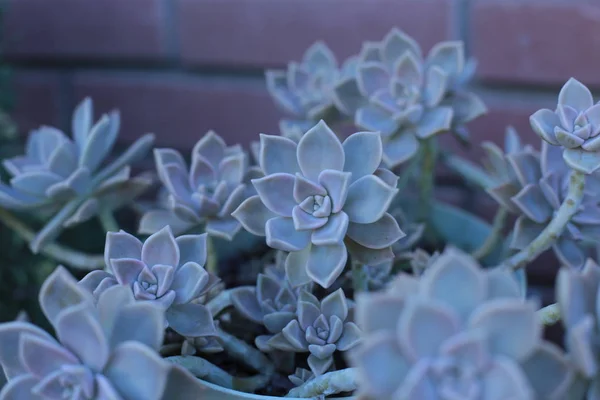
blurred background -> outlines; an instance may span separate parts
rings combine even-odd
[[[514,125],[528,143],[540,143],[529,127],[528,116],[539,108],[552,106],[563,83],[572,75],[592,87],[600,88],[600,0],[64,0],[4,0],[2,8],[2,65],[0,80],[0,104],[13,118],[18,133],[24,135],[43,123],[69,130],[71,113],[75,105],[86,96],[93,97],[97,114],[117,107],[122,112],[122,140],[131,141],[145,133],[152,132],[158,136],[158,145],[188,150],[208,129],[214,129],[231,144],[238,142],[246,145],[260,133],[277,133],[280,113],[267,93],[264,80],[264,68],[282,67],[289,61],[300,59],[304,51],[316,40],[323,39],[341,60],[359,51],[363,41],[381,39],[393,27],[398,27],[414,37],[425,50],[441,40],[458,39],[465,41],[467,54],[479,61],[474,87],[489,107],[489,114],[470,124],[474,147],[463,151],[476,161],[479,157],[478,143],[484,140],[501,142],[507,125]],[[437,194],[490,219],[494,209],[485,193],[460,199],[449,189]],[[555,271],[542,259],[530,273],[541,290],[550,289]],[[449,145],[456,146],[448,136]]]

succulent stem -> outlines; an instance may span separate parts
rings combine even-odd
[[[262,375],[258,375],[241,378],[232,376],[224,370],[202,358],[194,356],[172,356],[166,358],[167,361],[182,366],[195,376],[199,378],[228,389],[232,389],[251,393],[258,389],[267,385],[269,381],[269,377]]]
[[[206,305],[210,311],[214,319],[224,310],[232,305],[230,290],[224,290],[206,304]]]
[[[119,232],[119,226],[114,216],[110,210],[104,210],[99,213],[98,217],[101,224],[105,232]]]
[[[414,157],[409,163],[407,167],[399,175],[399,179],[397,184],[397,188],[401,191],[407,186],[411,177],[413,177],[415,171],[419,163],[419,157]]]
[[[86,199],[84,196],[73,199],[62,207],[62,209],[50,219],[48,223],[40,230],[30,242],[30,248],[33,253],[36,254],[48,243],[53,241],[60,233],[63,227],[63,225],[77,210]]]
[[[493,186],[494,182],[492,178],[482,169],[476,165],[458,156],[451,154],[444,154],[443,159],[444,163],[453,170],[464,178],[465,180],[485,189]]]
[[[356,370],[353,368],[349,368],[327,373],[310,380],[302,385],[291,390],[285,397],[308,398],[315,398],[319,396],[325,396],[345,392],[350,392],[356,390],[357,386],[356,379]]]
[[[68,248],[55,243],[52,243],[42,248],[40,252],[46,256],[75,269],[88,270],[100,269],[104,267],[104,258],[100,255],[91,255]],[[35,233],[16,217],[6,210],[0,208],[0,221],[14,231],[26,241],[31,242],[35,237]]]
[[[424,222],[428,221],[431,208],[431,204],[433,192],[433,188],[435,183],[435,169],[437,158],[437,145],[436,138],[433,137],[421,142],[422,153],[419,182],[419,204],[418,217],[419,221]]]
[[[542,323],[547,326],[553,325],[559,321],[561,317],[559,308],[557,303],[555,303],[542,308],[536,312],[540,318]]]
[[[207,261],[206,270],[210,273],[215,274],[213,275],[218,275],[217,255],[213,240],[210,234],[207,234]]]
[[[229,355],[260,373],[270,377],[274,373],[275,368],[271,361],[261,352],[238,338],[218,328],[218,338],[224,349]]]
[[[493,251],[498,241],[502,236],[502,231],[503,231],[508,213],[506,209],[502,206],[498,208],[498,209],[494,217],[492,225],[491,231],[482,245],[472,253],[473,257],[479,260],[483,259]]]
[[[585,179],[586,175],[580,171],[572,170],[569,179],[568,192],[566,197],[550,222],[546,227],[528,246],[512,256],[502,263],[506,268],[519,269],[536,258],[540,254],[551,246],[559,237],[573,216],[578,210],[584,195]]]
[[[352,273],[352,281],[354,293],[364,292],[368,291],[368,285],[366,273],[365,268],[369,268],[354,260],[353,259],[351,263]]]

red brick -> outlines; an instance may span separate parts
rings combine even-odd
[[[263,82],[232,80],[220,80],[162,74],[158,75],[150,74],[142,76],[119,75],[115,76],[98,73],[83,73],[76,75],[74,82],[76,100],[80,100],[85,96],[92,96],[97,106],[97,114],[117,107],[122,113],[122,138],[130,141],[149,131],[157,135],[159,145],[188,149],[208,130],[213,129],[230,144],[238,143],[247,144],[252,140],[258,140],[258,133],[277,133],[277,125],[280,115],[267,93]]]
[[[182,53],[184,61],[189,64],[206,65],[240,65],[258,67],[280,65],[300,59],[305,49],[317,40],[324,40],[339,57],[345,58],[358,52],[364,40],[379,40],[393,27],[397,27],[412,35],[426,48],[449,37],[451,17],[450,0],[251,0],[178,0],[178,10]]]
[[[56,73],[42,72],[15,72],[13,80],[15,99],[15,106],[11,113],[11,115],[17,124],[20,131],[25,134],[41,125],[59,126],[61,122],[60,119],[60,86],[59,77]]]
[[[162,56],[165,52],[165,45],[163,39],[165,27],[162,25],[161,0],[36,0],[11,0],[7,6],[3,22],[5,52],[8,59],[58,59],[62,58],[89,59],[107,58],[130,59],[154,59]]]
[[[473,5],[470,31],[474,56],[480,61],[478,72],[480,78],[488,81],[534,83],[539,84],[561,84],[573,76],[588,84],[600,86],[600,37],[597,32],[600,27],[600,3],[595,0],[563,0],[559,1],[537,0],[520,1],[510,0],[476,0]]]

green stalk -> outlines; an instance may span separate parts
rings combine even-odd
[[[98,214],[98,218],[103,228],[106,233],[111,232],[119,232],[119,226],[111,210],[103,210]]]
[[[473,257],[478,260],[480,260],[484,258],[492,252],[498,242],[502,237],[502,231],[503,231],[508,213],[505,207],[499,207],[494,217],[491,231],[482,245],[472,253]]]

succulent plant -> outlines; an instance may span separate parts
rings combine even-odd
[[[114,111],[101,117],[99,121],[93,124],[93,107],[91,99],[85,98],[74,111],[72,122],[73,139],[68,138],[61,130],[48,126],[44,126],[32,132],[28,138],[24,155],[3,160],[3,165],[11,176],[10,185],[0,183],[0,206],[16,210],[32,210],[44,215],[53,215],[70,201],[80,199],[76,207],[70,207],[58,226],[67,227],[87,220],[101,212],[115,210],[130,202],[152,184],[152,179],[145,175],[132,178],[128,164],[144,157],[154,143],[154,136],[150,134],[139,139],[121,157],[109,164],[105,165],[117,139],[120,125],[119,113]]]
[[[582,271],[569,268],[561,268],[558,273],[556,285],[556,297],[560,312],[562,322],[566,330],[565,337],[565,343],[573,364],[581,376],[590,382],[588,400],[597,398],[600,387],[600,333],[599,326],[600,316],[597,301],[599,293],[600,277],[600,268],[595,261],[588,259]]]
[[[41,329],[27,322],[11,322],[0,324],[0,362],[9,381],[0,393],[1,399],[158,399],[172,398],[177,393],[168,389],[168,381],[172,367],[156,353],[163,340],[163,309],[150,303],[141,304],[134,301],[131,291],[124,287],[116,286],[105,290],[95,306],[88,295],[77,286],[75,279],[60,266],[48,277],[40,293],[40,305],[56,331],[58,341]],[[178,386],[178,395],[194,388]]]
[[[240,230],[240,224],[230,215],[247,196],[246,186],[243,182],[247,174],[248,164],[247,156],[240,146],[227,147],[223,139],[214,132],[210,131],[197,142],[192,151],[192,161],[189,170],[183,157],[178,151],[171,149],[155,149],[154,153],[159,179],[167,190],[168,210],[154,210],[145,214],[140,223],[140,233],[152,233],[170,224],[173,219],[179,220],[178,227],[183,221],[189,228],[205,223],[205,231],[211,235],[229,240]]]
[[[262,352],[269,352],[275,350],[266,344],[272,336],[278,333],[292,320],[296,318],[296,308],[300,291],[311,290],[311,284],[294,288],[287,280],[283,263],[287,254],[278,250],[275,263],[266,266],[263,273],[259,273],[256,282],[256,286],[242,286],[231,289],[231,299],[234,306],[244,317],[258,324],[264,325],[270,334],[258,336],[255,340],[255,344]]]
[[[523,249],[537,237],[547,225],[566,197],[570,174],[570,170],[561,156],[561,149],[542,141],[541,153],[530,146],[523,146],[518,150],[520,140],[511,133],[507,138],[507,155],[496,146],[487,143],[489,164],[495,166],[497,184],[487,189],[488,193],[502,206],[512,213],[518,215],[510,247],[514,249]],[[581,267],[585,261],[587,241],[595,241],[600,239],[600,198],[600,174],[594,173],[585,177],[584,199],[579,209],[552,247],[555,254],[563,264],[575,267]]]
[[[312,372],[317,376],[322,375],[333,365],[333,352],[338,351],[346,351],[358,345],[360,338],[360,329],[351,321],[348,303],[342,289],[338,289],[320,301],[311,293],[304,291],[300,294],[297,309],[297,316],[283,327],[280,332],[269,339],[267,343],[270,347],[284,351],[297,352],[310,352],[308,359],[308,364]]]
[[[296,120],[283,120],[282,124],[293,129],[298,126],[302,132],[306,132],[314,123],[335,111],[332,94],[332,88],[341,77],[352,73],[353,59],[347,61],[340,70],[335,56],[323,41],[318,41],[308,48],[304,54],[301,63],[293,62],[289,63],[286,70],[267,70],[265,75],[269,93],[280,107],[297,118]]]
[[[442,42],[433,47],[426,60],[422,60],[422,52],[416,41],[396,28],[389,32],[381,43],[369,42],[365,44],[359,56],[356,75],[340,81],[334,89],[336,103],[341,111],[350,116],[354,116],[356,125],[365,129],[381,132],[384,143],[384,161],[391,169],[414,157],[419,147],[419,139],[426,139],[438,133],[449,130],[454,126],[459,126],[477,117],[485,112],[485,107],[479,98],[473,94],[459,89],[465,81],[465,65],[463,44],[459,42]]]
[[[270,247],[289,252],[286,262],[286,270],[293,287],[313,281],[327,289],[342,272],[346,264],[348,252],[359,261],[368,264],[380,263],[393,257],[391,246],[404,235],[394,218],[386,212],[396,192],[397,177],[388,170],[378,168],[381,162],[382,146],[380,137],[378,133],[360,132],[350,136],[342,143],[322,120],[305,134],[298,144],[289,139],[279,136],[261,135],[260,165],[265,174],[264,178],[251,180],[259,195],[246,199],[232,214],[251,233],[266,237],[266,242]]]
[[[600,109],[600,104],[594,104],[593,97],[589,89],[583,84],[572,77],[565,84],[560,91],[556,110],[542,109],[534,113],[530,118],[532,128],[543,140],[555,146],[563,147],[563,157],[566,163],[572,168],[588,174],[600,169]]]
[[[148,301],[158,304],[165,310],[166,324],[182,336],[193,337],[202,337],[215,335],[215,328],[211,312],[199,301],[220,280],[203,268],[207,258],[206,247],[207,234],[197,235],[185,235],[174,238],[171,229],[167,226],[149,237],[142,243],[139,239],[123,231],[107,233],[105,251],[106,271],[96,270],[86,275],[79,284],[91,292],[96,298],[109,287],[120,285],[128,287],[137,301]]]
[[[509,271],[497,269],[482,270],[471,256],[448,247],[424,273],[420,279],[401,273],[386,292],[363,293],[357,298],[356,311],[357,324],[363,331],[362,345],[350,353],[350,362],[357,368],[360,390],[366,397],[379,400],[392,399],[462,399],[477,400],[500,399],[563,399],[572,382],[573,374],[565,356],[556,346],[543,340],[541,323],[535,313],[538,304],[523,299],[517,281]]]

